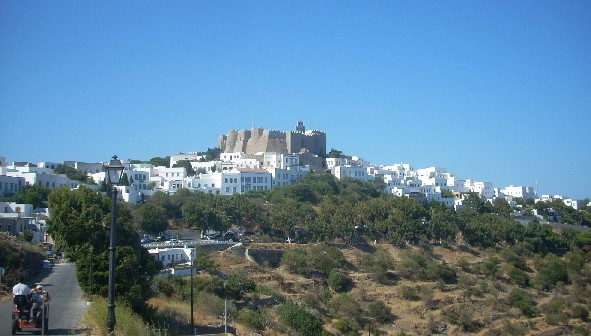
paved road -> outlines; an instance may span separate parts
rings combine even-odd
[[[82,335],[83,333],[79,326],[81,317],[88,307],[86,303],[82,298],[82,292],[77,281],[75,273],[75,268],[73,264],[64,263],[55,265],[51,271],[41,275],[38,281],[44,285],[44,289],[49,292],[51,297],[50,306],[50,314],[48,335]],[[12,300],[11,301],[0,304],[0,336],[11,335],[10,327]]]

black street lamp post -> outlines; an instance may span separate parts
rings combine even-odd
[[[92,275],[92,261],[93,253],[94,249],[92,245],[89,248],[89,252],[90,256],[89,261],[90,266],[89,269],[89,294],[92,295],[93,276]]]
[[[108,335],[114,335],[114,330],[116,322],[115,311],[115,274],[116,252],[116,230],[117,208],[117,194],[118,192],[116,186],[119,184],[124,168],[117,156],[115,154],[106,169],[108,181],[111,188],[112,206],[112,216],[110,232],[109,263],[109,276],[108,299],[107,328]]]
[[[194,319],[193,315],[194,311],[194,306],[193,297],[194,293],[193,276],[193,264],[195,247],[193,247],[190,254],[191,256],[190,266],[191,270],[190,271],[191,277],[190,281],[191,281],[190,289],[191,301],[191,335],[194,335]]]

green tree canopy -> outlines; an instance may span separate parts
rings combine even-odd
[[[169,167],[170,161],[170,156],[165,156],[167,157],[154,157],[149,160],[148,163],[157,167],[160,166]]]
[[[168,219],[166,213],[166,209],[162,206],[156,205],[152,203],[147,203],[139,206],[134,212],[134,219],[140,226],[147,233],[155,235],[168,229]]]
[[[93,259],[93,293],[106,296],[108,291],[108,272],[109,240],[111,221],[111,199],[85,187],[69,190],[66,186],[53,190],[49,197],[49,210],[52,215],[48,222],[48,231],[54,238],[57,245],[63,249],[70,261],[75,262],[78,280],[82,288],[88,291],[89,287],[89,258]],[[139,244],[139,237],[131,224],[131,214],[125,204],[117,204],[117,257],[115,283],[117,292],[138,312],[143,312],[147,306],[145,302],[151,294],[149,290],[152,277],[158,272],[159,263],[149,256],[148,251]]]
[[[59,164],[54,170],[55,175],[56,174],[64,174],[71,180],[83,181],[83,182],[87,180],[87,175],[80,172],[76,169],[73,167],[66,166],[62,164]]]
[[[13,202],[21,204],[32,204],[34,208],[46,207],[46,203],[51,190],[48,188],[36,184],[34,185],[27,185],[17,191],[14,195],[0,198],[0,201],[9,202]]]

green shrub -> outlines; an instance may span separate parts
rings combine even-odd
[[[332,247],[327,244],[319,244],[308,247],[308,250],[302,248],[294,249],[285,252],[282,256],[280,263],[280,265],[284,265],[290,272],[298,274],[308,274],[314,272],[319,272],[325,276],[329,275],[332,269],[341,267],[345,260],[344,256],[339,249]]]
[[[239,322],[247,327],[252,330],[257,331],[262,331],[265,329],[266,319],[267,314],[265,314],[260,310],[238,310],[237,313],[236,318]]]
[[[220,278],[216,276],[212,276],[206,279],[199,278],[195,280],[195,284],[194,286],[195,290],[199,291],[203,291],[222,297],[224,294],[224,281]]]
[[[305,274],[307,271],[307,251],[298,247],[297,249],[294,249],[286,251],[283,254],[280,261],[280,265],[285,266],[289,272],[297,274]]]
[[[401,276],[408,279],[415,280],[426,280],[427,276],[426,271],[429,261],[427,256],[414,252],[408,252],[405,256],[397,265],[397,269]]]
[[[535,302],[530,293],[522,289],[516,288],[511,291],[509,297],[509,301],[511,306],[518,308],[525,316],[529,317],[533,317],[539,315],[539,309],[536,305]]]
[[[211,259],[211,254],[204,251],[203,247],[197,245],[196,249],[196,253],[194,263],[199,269],[211,274],[216,273],[218,269],[218,265]]]
[[[550,252],[547,256],[542,259],[538,258],[535,263],[538,271],[533,280],[533,285],[536,289],[545,290],[549,290],[555,287],[558,282],[562,282],[567,283],[569,279],[568,276],[566,267],[564,263],[560,258]]]
[[[521,270],[526,271],[528,270],[528,267],[526,263],[525,257],[516,253],[511,249],[503,249],[500,253],[501,257],[508,263],[517,268]]]
[[[392,319],[393,315],[392,316],[391,308],[384,303],[384,302],[380,300],[376,300],[369,303],[368,307],[368,311],[367,313],[369,317],[374,319],[380,323],[384,323]]]
[[[327,282],[330,288],[331,288],[336,292],[344,292],[351,282],[350,277],[342,271],[338,269],[333,269],[330,273],[327,279]]]
[[[331,270],[335,268],[340,268],[345,260],[343,253],[338,249],[330,246],[326,244],[318,244],[310,247],[308,253],[308,267],[310,271],[314,271],[319,272],[327,276],[329,275]]]
[[[362,311],[358,303],[354,298],[349,295],[345,293],[342,293],[332,298],[328,305],[329,310],[332,315],[339,318],[355,319],[356,321],[360,316]]]
[[[500,262],[495,256],[491,256],[491,257],[486,258],[482,263],[478,265],[478,269],[480,273],[490,278],[496,278],[500,275],[500,271],[499,266]]]
[[[277,308],[277,312],[283,322],[297,332],[305,336],[311,336],[320,335],[323,331],[322,321],[304,309],[292,303],[286,303],[281,305]]]
[[[225,297],[230,298],[237,300],[241,299],[246,292],[253,292],[256,288],[256,283],[244,274],[238,272],[231,275],[226,282],[224,292]]]
[[[529,286],[529,282],[530,280],[528,275],[521,269],[515,267],[511,267],[510,271],[509,269],[508,275],[512,282],[521,287],[527,287]]]
[[[585,307],[581,305],[576,305],[571,308],[573,317],[581,319],[583,322],[587,322],[589,319],[589,312],[586,307]]]
[[[564,299],[560,298],[556,299],[554,299],[547,303],[542,305],[540,310],[544,313],[556,313],[563,312],[566,306],[566,303]]]
[[[435,281],[441,279],[447,283],[451,283],[456,281],[456,274],[447,263],[430,262],[427,266],[426,273],[427,279]]]
[[[403,299],[414,301],[419,300],[420,298],[415,287],[404,285],[405,286],[401,286],[400,291],[401,289],[401,295]]]
[[[355,331],[354,330],[351,325],[350,325],[348,320],[344,319],[341,319],[337,320],[332,324],[335,329],[340,330],[341,334],[346,335],[351,333]]]
[[[545,319],[548,324],[552,325],[556,325],[567,324],[568,320],[569,319],[567,314],[561,312],[559,313],[546,313],[545,315]]]
[[[461,258],[458,262],[457,266],[461,268],[464,272],[471,272],[471,266],[469,262],[463,258]]]
[[[507,335],[516,336],[525,335],[526,327],[517,323],[511,323],[508,319],[504,319],[506,320],[503,320],[502,335]]]

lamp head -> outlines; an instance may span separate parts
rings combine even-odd
[[[117,157],[115,154],[106,168],[107,172],[108,182],[111,186],[115,186],[118,185],[121,179],[124,169],[124,167],[121,162]]]

